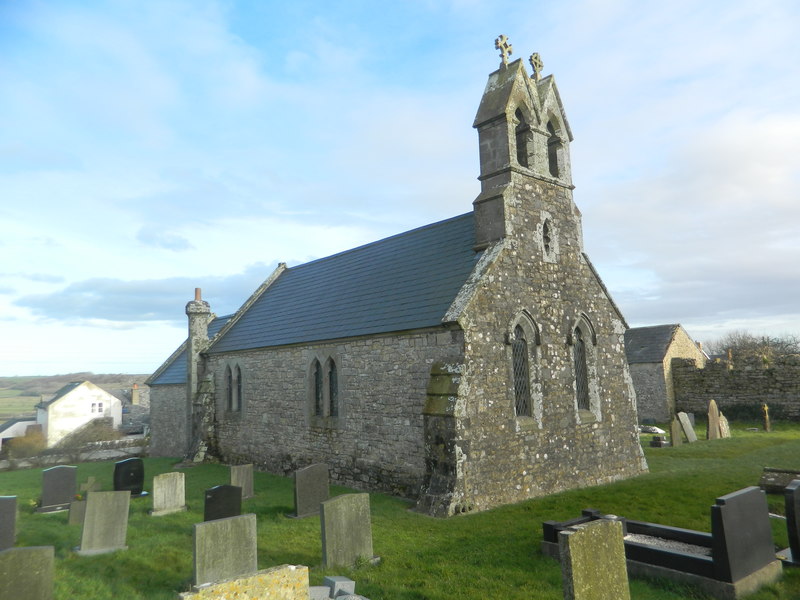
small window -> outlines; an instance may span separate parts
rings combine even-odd
[[[545,253],[550,254],[552,250],[552,241],[551,236],[550,225],[549,220],[545,220],[543,224],[542,231],[543,244]]]
[[[338,416],[338,381],[337,370],[335,362],[331,359],[328,364],[329,365],[328,372],[329,409],[329,414],[333,417]]]
[[[515,408],[517,416],[531,416],[530,373],[528,359],[528,344],[523,330],[521,326],[517,325],[514,331],[514,338],[512,344],[513,368],[513,372],[515,399]]]
[[[313,372],[314,400],[314,415],[319,416],[323,416],[323,373],[319,361],[315,359],[314,363]]]
[[[235,397],[233,403],[233,410],[237,411],[241,411],[242,407],[242,376],[240,367],[237,365],[235,368],[234,376],[235,380]]]
[[[225,391],[226,407],[228,411],[233,410],[233,397],[234,393],[233,382],[233,376],[231,371],[230,366],[226,366],[225,373]]]
[[[91,413],[95,413],[96,411],[97,406],[96,403],[92,403],[91,406]]]
[[[529,159],[528,155],[530,135],[530,128],[521,110],[517,109],[515,113],[517,124],[515,134],[517,161],[520,166],[529,167]]]
[[[586,349],[586,345],[581,327],[574,328],[574,356],[576,385],[577,405],[579,410],[590,411],[589,382]]]
[[[559,152],[561,148],[561,141],[558,137],[552,122],[548,122],[547,129],[549,135],[548,142],[548,161],[549,173],[554,177],[559,177]]]

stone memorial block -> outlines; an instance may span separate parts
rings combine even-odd
[[[132,497],[139,497],[147,495],[147,492],[143,491],[144,481],[144,464],[142,458],[131,458],[116,462],[115,464],[113,480],[114,491],[129,491]]]
[[[255,574],[257,570],[257,534],[255,513],[194,524],[194,585],[198,586],[209,583]]]
[[[723,413],[720,412],[719,419],[720,438],[731,438],[730,426],[728,420]]]
[[[181,472],[171,472],[155,476],[153,479],[153,508],[151,513],[154,517],[187,510],[185,499],[185,475]]]
[[[223,485],[219,485],[205,491],[204,517],[204,521],[207,521],[232,517],[241,515],[242,497],[242,490],[239,486]]]
[[[800,479],[795,479],[787,485],[784,492],[785,504],[785,512],[787,523],[787,529],[791,555],[790,559],[793,564],[800,565]]]
[[[296,471],[294,475],[294,497],[295,511],[294,516],[299,518],[318,515],[320,510],[320,504],[329,499],[329,472],[327,464],[317,463]]]
[[[720,438],[720,412],[714,399],[711,399],[708,404],[707,421],[707,426],[706,439],[711,440]]]
[[[325,576],[323,580],[323,585],[329,587],[329,598],[336,598],[341,595],[350,595],[355,594],[355,581],[343,576]]]
[[[6,549],[0,552],[0,598],[11,600],[52,600],[54,591],[54,546],[33,546]]]
[[[230,466],[230,485],[240,487],[242,490],[242,499],[246,499],[254,497],[253,475],[253,464],[247,464],[245,465],[240,465]]]
[[[565,600],[630,600],[622,525],[620,521],[600,519],[583,524],[575,525],[559,532],[558,537]]]
[[[44,470],[42,473],[42,493],[40,505],[36,512],[51,512],[67,510],[71,502],[75,499],[76,489],[76,481],[77,467],[73,466],[56,466]]]
[[[260,599],[269,600],[314,600],[314,596],[310,592],[308,572],[308,567],[300,565],[282,565],[258,571],[256,574],[196,587],[192,591],[179,594],[179,598],[186,600]],[[326,594],[323,600],[329,600],[327,593],[328,588],[324,587]]]
[[[68,520],[68,524],[72,525],[74,524],[83,525],[86,511],[86,500],[76,500],[70,504]]]
[[[692,424],[687,413],[683,412],[679,412],[677,416],[680,422],[683,432],[686,436],[688,442],[693,443],[697,441],[697,437]]]
[[[768,565],[776,560],[769,518],[769,511],[765,493],[757,487],[753,486],[716,498],[716,504],[711,507],[712,553],[715,580],[734,582]]]
[[[126,542],[127,528],[131,493],[127,490],[104,492],[92,492],[88,494],[80,547],[76,550],[79,555],[92,555],[112,552],[127,549]]]
[[[13,547],[16,541],[17,496],[0,496],[0,551]]]
[[[650,447],[670,447],[670,442],[666,440],[666,437],[661,435],[654,435],[649,443]]]
[[[670,427],[670,440],[673,447],[681,445],[683,442],[682,430],[681,425],[677,417],[673,417]]]
[[[321,503],[320,510],[323,563],[326,568],[336,566],[353,567],[359,559],[374,561],[369,500],[369,493],[341,495]]]

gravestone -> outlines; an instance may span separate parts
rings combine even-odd
[[[682,430],[681,425],[677,417],[673,417],[670,427],[670,440],[673,447],[677,446],[682,445],[683,441]]]
[[[766,403],[762,403],[761,410],[762,408],[764,431],[771,432],[771,423],[769,413],[769,408]]]
[[[91,555],[102,554],[127,549],[126,542],[127,528],[131,493],[127,490],[103,492],[92,492],[88,494],[80,547],[76,550],[79,555]]]
[[[774,468],[768,467],[764,467],[759,483],[759,487],[768,493],[784,493],[785,488],[795,479],[800,479],[800,470]]]
[[[720,436],[722,438],[731,438],[730,426],[728,420],[725,415],[720,412],[719,420]]]
[[[52,512],[67,510],[71,502],[75,499],[76,489],[76,479],[77,467],[73,466],[56,466],[44,470],[42,473],[42,493],[40,505],[37,511],[41,513]]]
[[[341,495],[320,504],[320,512],[323,564],[326,568],[335,566],[352,567],[360,560],[376,561],[373,551],[369,493]]]
[[[666,440],[666,437],[661,435],[654,435],[649,443],[650,447],[670,447],[670,442]]]
[[[144,464],[142,458],[130,458],[115,463],[113,481],[114,491],[128,491],[132,497],[141,497],[149,494],[143,490],[144,482]]]
[[[0,598],[11,600],[52,600],[54,591],[54,546],[32,546],[26,547],[12,548],[0,551]]]
[[[248,499],[254,497],[253,476],[253,464],[247,464],[245,465],[238,465],[230,466],[230,485],[240,487],[242,490],[242,499]]]
[[[296,471],[294,475],[294,491],[295,517],[300,518],[319,514],[321,503],[329,499],[329,472],[327,464],[317,463]]]
[[[621,521],[601,519],[582,524],[576,525],[559,532],[559,551],[564,589],[564,600],[630,600],[622,525]]]
[[[185,511],[187,508],[185,501],[185,475],[181,472],[171,472],[155,476],[153,479],[153,508],[151,512],[152,516],[159,516],[169,514],[176,512]]]
[[[776,560],[769,517],[769,511],[765,493],[757,487],[752,486],[715,499],[717,503],[711,507],[712,551],[714,578],[725,582],[734,582],[768,565]]]
[[[707,428],[706,439],[711,440],[720,438],[720,412],[714,399],[711,399],[708,404],[707,419]]]
[[[800,566],[800,479],[795,479],[787,485],[784,492],[787,529],[790,547],[790,562],[796,566]]]
[[[72,525],[74,524],[83,525],[86,511],[86,500],[76,500],[70,504],[68,520],[68,524]]]
[[[17,496],[0,496],[0,551],[13,547],[16,541]]]
[[[257,558],[256,517],[255,513],[215,520],[195,524],[193,532],[194,548],[194,585],[199,586],[205,584],[254,574],[257,570]]]
[[[686,437],[689,443],[693,443],[697,441],[697,437],[688,415],[684,412],[679,412],[677,416],[680,422],[682,430]]]
[[[239,486],[224,485],[220,485],[211,488],[205,491],[204,517],[204,521],[214,520],[232,517],[241,515],[242,495],[242,490]]]
[[[222,600],[226,599],[301,600],[316,600],[310,592],[313,588],[309,586],[308,567],[300,565],[281,565],[258,571],[254,575],[239,576],[235,578],[193,587],[192,591],[180,593],[179,598],[183,600]],[[330,600],[326,586],[324,600]]]

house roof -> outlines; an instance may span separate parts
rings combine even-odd
[[[632,328],[625,331],[625,346],[627,359],[629,364],[640,363],[653,363],[662,361],[675,334],[680,326],[679,324],[668,324],[655,326]]]
[[[187,371],[187,355],[186,342],[179,348],[154,375],[146,384],[150,385],[185,384]],[[214,318],[208,325],[208,336],[211,340],[227,322],[231,319],[233,315],[228,315]]]
[[[49,405],[58,400],[72,391],[78,387],[85,383],[85,381],[78,381],[74,382],[70,382],[58,390],[53,397],[46,401],[39,402],[36,406],[36,408],[46,409]]]
[[[10,419],[0,424],[0,433],[4,432],[14,425],[23,422],[29,422],[33,423],[36,422],[36,417],[19,417]]]
[[[435,223],[312,262],[286,269],[234,319],[229,328],[213,341],[207,352],[216,353],[417,329],[441,325],[446,312],[472,271],[480,255],[474,251],[473,212]]]

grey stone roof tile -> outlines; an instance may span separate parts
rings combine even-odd
[[[654,363],[663,361],[670,344],[679,326],[678,324],[668,324],[655,326],[631,328],[625,332],[625,346],[627,359],[629,364],[640,363]]]

